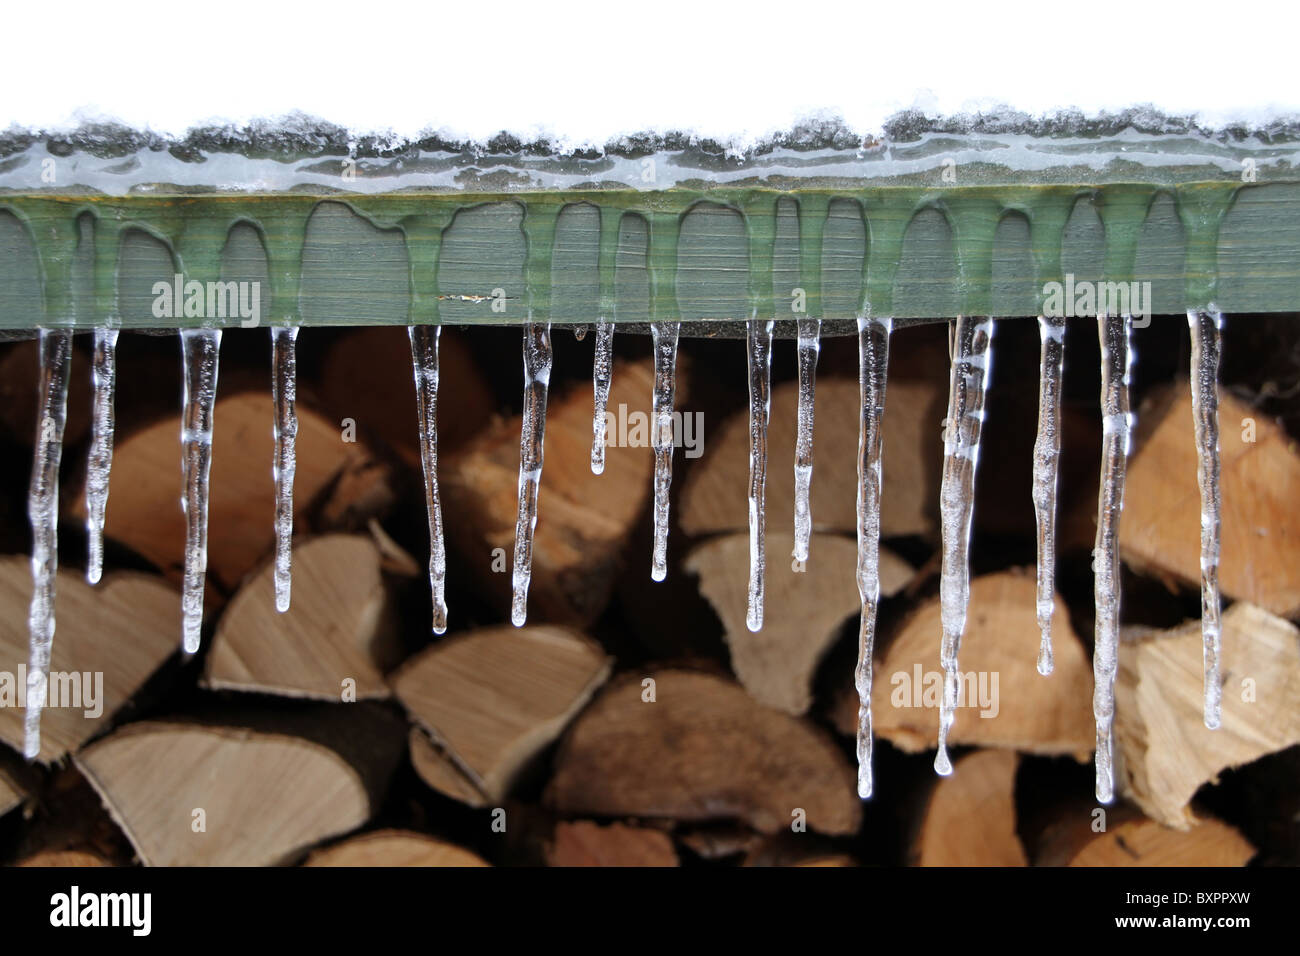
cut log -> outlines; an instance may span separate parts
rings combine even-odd
[[[82,851],[68,850],[66,851],[43,851],[19,861],[15,866],[29,868],[43,868],[47,867],[66,868],[105,867],[112,865],[94,854]]]
[[[627,673],[608,687],[576,722],[562,744],[545,798],[548,804],[565,815],[624,816],[692,821],[739,818],[763,833],[774,833],[804,818],[808,828],[834,835],[854,833],[862,811],[855,793],[855,774],[838,747],[809,722],[759,705],[738,684],[710,674],[668,668],[639,675]]]
[[[1076,813],[1044,834],[1035,864],[1041,866],[1154,867],[1243,867],[1257,851],[1235,828],[1209,817],[1185,832],[1167,828],[1128,808],[1118,807],[1107,811],[1106,832],[1093,832],[1095,818],[1091,812]]]
[[[1152,818],[1171,827],[1186,829],[1196,821],[1189,804],[1201,785],[1216,781],[1219,771],[1247,763],[1300,742],[1300,629],[1256,607],[1239,602],[1224,612],[1221,663],[1224,682],[1221,728],[1211,731],[1203,725],[1202,639],[1197,620],[1167,632],[1154,632],[1122,643],[1117,679],[1115,733],[1121,754],[1121,783],[1125,792]]]
[[[509,626],[482,630],[440,641],[403,665],[391,680],[393,689],[413,720],[438,742],[479,791],[493,799],[502,799],[527,765],[554,740],[610,674],[611,662],[598,644],[576,632],[562,628],[541,626],[518,629]]]
[[[273,567],[269,562],[243,585],[221,616],[206,664],[205,681],[213,689],[250,691],[334,701],[385,697],[390,694],[381,669],[392,650],[384,646],[388,635],[384,626],[386,592],[380,572],[380,551],[368,536],[327,535],[299,542],[293,549],[293,588],[291,608],[282,614],[275,609]]]
[[[884,452],[881,518],[883,535],[935,535],[942,456],[941,430],[947,403],[946,391],[935,382],[890,380],[883,426]],[[853,533],[856,529],[857,461],[858,431],[861,418],[859,387],[855,380],[823,376],[816,384],[816,457],[811,490],[810,507],[815,530]],[[691,536],[745,530],[749,526],[747,505],[749,429],[747,412],[742,411],[725,420],[709,439],[703,459],[687,473],[680,500],[680,527]],[[787,382],[773,388],[768,436],[767,521],[769,530],[793,529],[794,476],[793,463],[797,417],[797,382]]]
[[[767,839],[747,826],[731,822],[685,825],[674,832],[675,837],[683,845],[702,859],[717,860],[751,853]]]
[[[617,822],[604,826],[588,821],[562,822],[557,824],[553,840],[547,848],[547,864],[554,867],[673,867],[678,865],[678,857],[668,834],[659,830],[636,827]]]
[[[339,428],[344,417],[352,420],[361,432],[378,437],[412,469],[422,468],[411,346],[405,327],[375,327],[347,331],[332,345],[325,360],[322,375],[322,400]],[[462,331],[444,327],[439,343],[440,411],[438,426],[439,447],[444,456],[484,430],[496,403],[475,363]]]
[[[209,508],[208,573],[212,584],[228,592],[269,553],[273,543],[274,486],[269,470],[273,459],[272,402],[268,392],[236,394],[218,401],[215,408]],[[180,501],[180,419],[178,414],[155,423],[119,442],[114,454],[111,496],[105,534],[139,553],[178,581],[183,568],[185,529],[183,511],[172,503]],[[340,427],[299,403],[296,445],[295,512],[300,517],[343,469],[361,467],[368,457],[361,445],[344,442]],[[78,496],[77,515],[84,515],[84,501]],[[305,521],[298,520],[297,531],[306,531]]]
[[[835,642],[845,621],[859,612],[860,604],[856,581],[856,543],[839,535],[815,535],[810,546],[810,557],[804,571],[796,573],[790,559],[794,535],[781,532],[767,535],[766,597],[763,630],[753,634],[746,625],[749,534],[719,536],[696,548],[687,559],[686,569],[700,578],[700,589],[722,620],[735,674],[748,691],[762,704],[797,715],[805,714],[812,702],[811,688],[814,672],[828,648]],[[913,573],[910,565],[883,547],[880,554],[881,595],[890,597],[904,587]]]
[[[1224,392],[1219,398],[1222,507],[1220,585],[1224,594],[1284,617],[1300,616],[1300,515],[1294,507],[1295,488],[1300,487],[1300,454],[1280,426]],[[1120,543],[1123,557],[1130,565],[1194,587],[1200,587],[1200,506],[1190,389],[1186,384],[1164,391],[1145,404],[1139,418],[1139,443],[1128,470]]]
[[[744,867],[855,867],[859,864],[852,856],[835,850],[830,841],[806,834],[785,832],[767,836],[749,851],[742,863]]]
[[[250,866],[281,863],[306,847],[360,826],[371,816],[371,800],[361,774],[334,750],[301,737],[257,732],[239,728],[143,721],[122,729],[87,748],[74,759],[91,782],[145,864]]]
[[[533,547],[529,610],[534,619],[582,627],[594,621],[608,603],[625,545],[634,523],[642,518],[651,487],[652,457],[649,447],[608,447],[603,475],[591,473],[592,399],[590,388],[576,387],[549,398],[539,512]],[[510,577],[518,504],[520,417],[498,421],[460,451],[444,456],[440,465],[445,517],[449,536],[463,558],[459,568],[470,571],[485,597],[504,610],[510,602]],[[608,403],[612,413],[625,404],[628,416],[647,415],[653,377],[649,362],[615,363]],[[679,407],[685,397],[680,387],[677,396]]]
[[[924,813],[913,853],[916,863],[921,866],[1028,866],[1028,859],[1018,836],[1014,793],[1019,757],[1015,752],[988,750],[971,753],[957,760],[953,776],[938,779],[935,784]]]
[[[408,742],[410,759],[417,774],[426,784],[443,795],[474,808],[484,808],[490,801],[470,777],[446,752],[431,741],[427,733],[419,727],[411,727]]]
[[[961,744],[1012,749],[1039,755],[1071,755],[1083,762],[1091,759],[1095,741],[1092,705],[1092,666],[1070,623],[1065,603],[1056,596],[1053,632],[1055,670],[1048,678],[1037,673],[1036,662],[1040,635],[1036,619],[1036,586],[1032,572],[1008,571],[972,578],[966,630],[960,653],[959,707],[949,740]],[[943,675],[940,659],[940,599],[935,595],[903,621],[876,662],[872,701],[875,734],[911,754],[932,749],[937,739]],[[858,698],[850,686],[837,701],[832,719],[844,734],[856,734]]]
[[[53,644],[47,704],[42,714],[40,762],[52,763],[106,728],[113,715],[180,646],[180,595],[158,577],[132,572],[111,573],[92,589],[77,572],[59,571],[57,581],[57,634]],[[22,751],[26,672],[29,650],[27,619],[32,586],[29,560],[18,556],[0,556],[0,739],[17,750]]]
[[[490,865],[477,855],[460,847],[428,835],[414,832],[390,829],[366,833],[312,852],[303,865],[310,867],[485,867]]]

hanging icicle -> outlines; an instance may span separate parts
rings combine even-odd
[[[765,501],[768,423],[770,414],[771,356],[774,323],[773,319],[759,320],[756,316],[747,323],[748,390],[749,394],[749,482],[748,507],[750,572],[747,601],[747,627],[752,632],[760,631],[763,625],[765,570]]]
[[[273,465],[273,476],[275,484],[275,530],[276,544],[274,568],[275,607],[282,613],[289,610],[291,599],[293,512],[293,495],[296,460],[295,446],[297,430],[296,399],[296,339],[299,331],[297,327],[276,327],[271,330],[272,348],[275,459]]]
[[[103,564],[103,537],[114,443],[116,362],[115,355],[119,333],[117,329],[106,328],[95,331],[92,364],[92,409],[91,442],[88,456],[86,486],[87,582],[93,585],[101,580]]]
[[[590,463],[592,472],[597,475],[602,474],[605,466],[605,456],[607,420],[607,405],[612,376],[612,359],[615,322],[607,321],[603,316],[598,319],[596,327],[596,336],[593,365],[593,384],[594,394],[593,417],[593,438]]]
[[[538,493],[543,464],[547,398],[553,356],[550,323],[529,323],[525,326],[523,343],[524,383],[523,415],[520,452],[520,473],[518,491],[518,512],[512,574],[512,599],[511,620],[519,628],[525,624],[527,613],[527,596],[531,575],[533,536],[537,520]]]
[[[445,600],[446,557],[438,481],[437,406],[439,379],[439,345],[441,325],[419,325],[408,327],[415,378],[422,464],[425,481],[425,493],[430,539],[429,575],[432,595],[432,629],[435,634],[444,634],[447,624],[447,611]]]
[[[663,581],[667,575],[667,546],[670,492],[674,443],[673,409],[675,390],[675,369],[680,322],[660,322],[651,324],[654,359],[654,379],[652,399],[652,446],[655,462],[653,514],[653,545],[651,578],[656,581]]]
[[[794,546],[792,556],[796,562],[808,561],[812,524],[810,509],[810,489],[813,465],[813,442],[816,369],[820,350],[821,319],[801,317],[797,321],[797,350],[798,384],[797,428],[794,469],[795,473]]]
[[[858,322],[860,386],[860,426],[858,458],[857,529],[857,583],[861,601],[858,658],[855,679],[859,700],[857,747],[859,797],[867,800],[873,793],[872,757],[873,737],[871,705],[874,638],[880,587],[879,552],[883,438],[882,425],[886,394],[889,342],[893,319],[859,317]]]
[[[38,756],[41,748],[40,721],[48,687],[48,672],[55,626],[55,601],[58,558],[57,539],[59,495],[59,474],[65,425],[72,331],[41,329],[39,337],[38,415],[28,501],[28,513],[32,531],[31,565],[33,589],[29,613],[29,658],[26,687],[24,754],[30,761]]]
[[[1065,318],[1043,316],[1038,319],[1041,345],[1039,382],[1038,430],[1033,452],[1032,498],[1036,516],[1037,538],[1037,588],[1036,611],[1041,637],[1037,666],[1039,674],[1046,676],[1052,673],[1054,665],[1051,631],[1054,607],[1055,547],[1058,476],[1061,441],[1061,395],[1064,349]]]
[[[1131,365],[1130,331],[1131,319],[1127,316],[1102,316],[1098,321],[1101,350],[1101,404],[1103,427],[1103,443],[1096,540],[1093,561],[1096,617],[1094,651],[1094,714],[1096,725],[1096,798],[1105,804],[1113,800],[1113,742],[1114,690],[1118,661],[1120,594],[1119,524],[1123,506],[1124,487],[1132,426],[1128,394]]]
[[[1219,584],[1221,513],[1218,402],[1217,389],[1221,344],[1222,315],[1212,308],[1188,312],[1191,340],[1191,380],[1193,412],[1198,463],[1198,482],[1201,500],[1201,578],[1204,685],[1203,721],[1207,728],[1216,729],[1220,726],[1222,685],[1220,656],[1222,635]]]
[[[220,346],[222,335],[221,329],[181,329],[180,334],[183,362],[183,407],[181,428],[183,492],[182,505],[186,520],[186,540],[182,588],[183,650],[191,654],[199,650],[202,625],[207,554],[208,506],[213,416],[217,385]]]
[[[956,319],[950,381],[950,397],[944,435],[945,451],[940,502],[942,529],[942,560],[940,585],[942,630],[941,661],[945,674],[935,771],[943,776],[953,772],[946,745],[955,714],[959,681],[958,657],[965,626],[969,592],[969,547],[979,449],[984,416],[985,393],[991,381],[993,319],[962,316]]]

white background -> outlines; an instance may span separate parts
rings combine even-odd
[[[616,0],[402,5],[332,0],[278,5],[262,0],[192,4],[171,0],[106,3],[9,3],[0,16],[5,40],[0,69],[0,124],[55,129],[102,117],[177,135],[199,122],[280,116],[296,109],[359,131],[390,131],[404,136],[432,130],[480,141],[501,130],[550,136],[565,146],[598,145],[623,132],[680,128],[742,146],[810,115],[838,115],[865,134],[903,107],[946,115],[1004,104],[1038,115],[1073,106],[1089,113],[1148,103],[1173,114],[1195,114],[1207,125],[1300,113],[1299,4],[1270,2],[1141,4],[1130,0],[1001,4],[800,0],[707,4],[698,0]]]

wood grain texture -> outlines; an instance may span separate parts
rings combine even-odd
[[[561,822],[557,824],[552,841],[547,848],[547,864],[556,867],[673,867],[678,865],[678,858],[670,836],[664,831],[632,826],[617,822],[605,826],[589,821]]]
[[[310,867],[485,867],[490,865],[476,854],[450,843],[425,834],[392,829],[386,829],[363,834],[312,852],[303,865]]]
[[[1107,811],[1106,831],[1094,832],[1094,815],[1080,812],[1061,822],[1047,833],[1034,863],[1041,866],[1130,867],[1243,867],[1255,854],[1255,848],[1234,828],[1218,820],[1206,819],[1187,831],[1170,829],[1131,810],[1120,807]]]
[[[924,866],[1028,866],[1027,856],[1016,831],[1016,813],[1014,799],[1015,779],[1020,759],[1015,752],[987,750],[970,753],[955,762],[953,774],[937,781],[927,803],[914,851],[917,865]]]

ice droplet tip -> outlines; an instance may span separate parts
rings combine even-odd
[[[604,462],[593,460],[591,463],[591,470],[594,475],[599,475],[603,474],[604,468]]]
[[[291,603],[290,593],[286,592],[276,594],[275,602],[276,610],[280,613],[285,613],[290,609]]]
[[[87,583],[93,586],[100,582],[102,575],[102,569],[97,567],[87,567],[86,577]]]
[[[653,581],[660,582],[664,581],[666,577],[666,568],[653,567],[651,571],[651,577]]]
[[[747,616],[746,624],[749,631],[753,633],[761,632],[763,625],[762,614],[751,614]]]
[[[934,768],[936,773],[941,776],[948,776],[952,774],[953,769],[946,750],[941,748],[936,756],[934,763]]]

